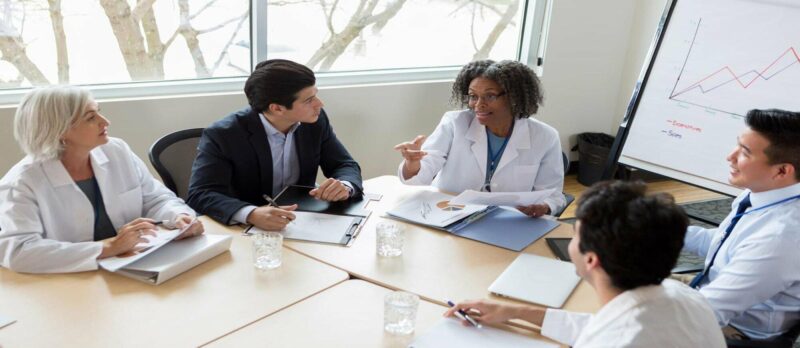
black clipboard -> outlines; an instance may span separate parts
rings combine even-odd
[[[381,196],[372,194],[357,195],[346,200],[335,202],[329,202],[317,199],[310,195],[309,192],[316,187],[309,186],[291,185],[284,188],[275,198],[275,202],[279,205],[287,205],[298,204],[298,211],[314,212],[335,215],[343,215],[367,217],[371,212],[366,209],[366,205],[372,200],[380,200]]]
[[[557,259],[564,261],[571,262],[568,250],[569,243],[571,242],[572,238],[545,238],[548,246],[555,255]]]

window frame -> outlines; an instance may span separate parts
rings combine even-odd
[[[81,85],[91,90],[96,99],[141,99],[187,95],[218,94],[226,94],[241,93],[246,76],[236,77],[117,83],[113,84]],[[336,87],[425,82],[454,80],[461,66],[438,66],[425,68],[407,68],[330,72],[316,72],[317,87]],[[541,76],[544,72],[543,64],[552,0],[523,0],[522,28],[516,58],[530,66]],[[267,6],[265,1],[250,0],[250,11],[251,71],[256,63],[267,58],[267,21],[256,21],[255,18],[267,18]],[[31,88],[21,88],[0,90],[0,107],[15,106]]]

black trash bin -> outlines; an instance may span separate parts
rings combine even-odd
[[[579,155],[578,182],[586,186],[589,186],[601,180],[605,165],[610,152],[611,147],[615,139],[610,135],[602,133],[582,133],[577,135],[577,144]]]

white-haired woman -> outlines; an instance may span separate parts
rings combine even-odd
[[[70,86],[55,86],[33,90],[24,97],[17,110],[14,121],[14,137],[27,156],[14,166],[0,181],[0,265],[18,272],[53,273],[86,271],[98,269],[97,260],[130,252],[138,243],[147,241],[142,236],[155,234],[157,221],[165,221],[168,227],[180,228],[192,222],[195,212],[151,175],[144,164],[121,139],[108,137],[109,122],[99,111],[98,105],[87,90]],[[203,224],[195,223],[178,238],[185,238],[203,233]]]

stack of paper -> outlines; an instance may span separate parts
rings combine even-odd
[[[443,193],[431,191],[420,191],[412,196],[396,207],[387,212],[388,215],[412,222],[435,227],[442,228],[471,215],[474,213],[487,209],[487,205],[465,205],[453,204],[449,201],[454,197]]]

